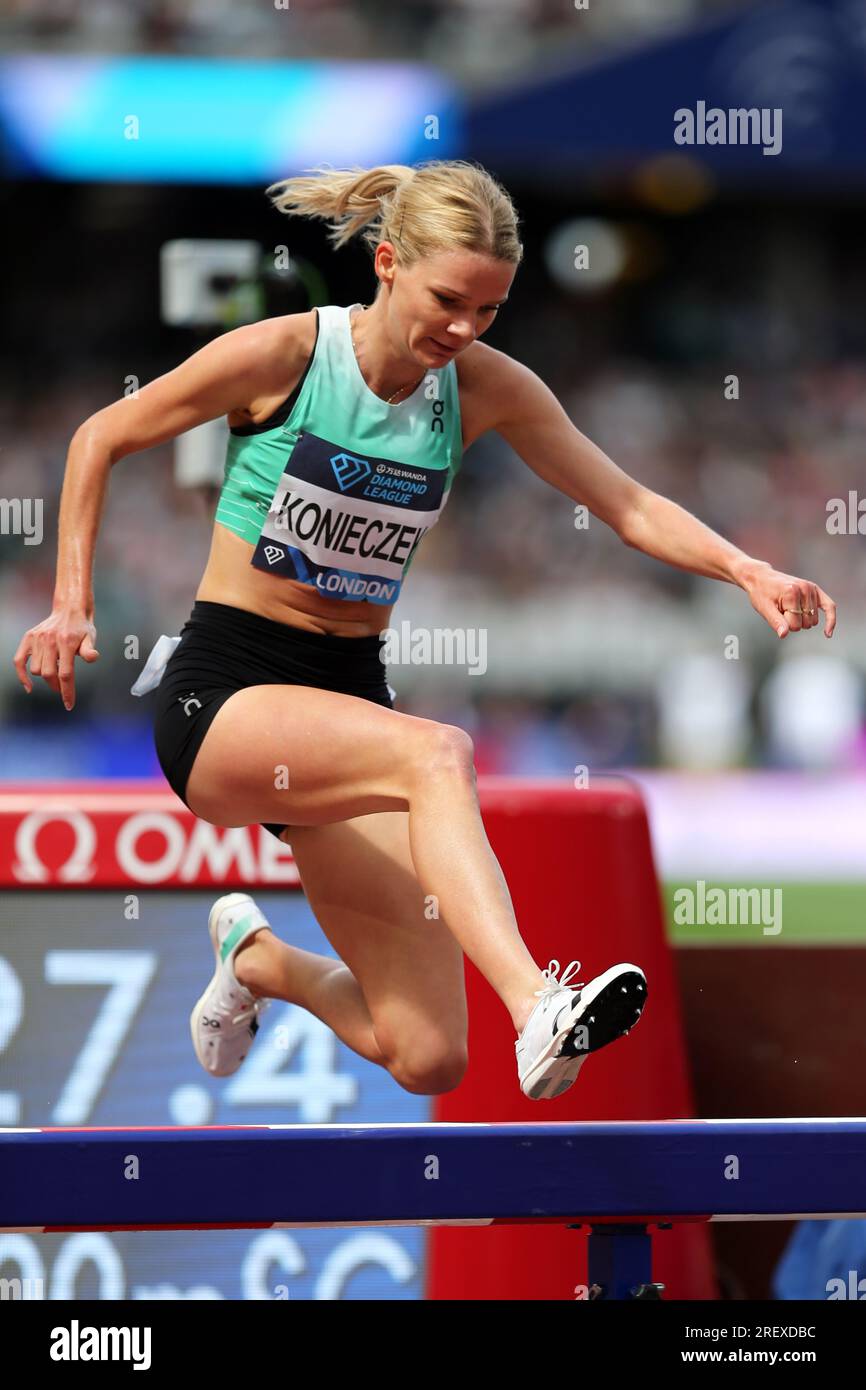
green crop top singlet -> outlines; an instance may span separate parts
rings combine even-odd
[[[399,404],[388,404],[368,388],[354,354],[350,329],[351,306],[319,306],[315,347],[296,389],[266,423],[230,428],[224,480],[214,519],[256,547],[250,559],[254,567],[310,585],[329,598],[394,604],[422,536],[438,521],[462,458],[462,433],[456,364],[453,359],[438,369],[430,368],[414,392]]]

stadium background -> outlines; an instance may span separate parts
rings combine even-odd
[[[2,10],[0,80],[3,221],[13,234],[6,264],[0,404],[2,497],[44,499],[43,542],[0,535],[0,762],[4,782],[159,777],[147,704],[128,691],[155,638],[180,631],[208,553],[212,496],[177,484],[173,444],[122,460],[113,473],[98,545],[95,584],[99,663],[77,666],[77,705],[71,716],[41,683],[26,697],[10,662],[23,632],[51,611],[58,501],[68,440],[86,415],[179,363],[204,340],[200,331],[167,326],[160,318],[160,249],[175,238],[253,239],[266,257],[287,244],[293,268],[262,280],[261,314],[372,298],[375,276],[360,244],[332,255],[320,224],[278,219],[263,194],[265,183],[318,162],[367,165],[455,157],[477,159],[506,184],[519,209],[526,252],[507,304],[485,340],[525,362],[547,381],[577,425],[638,480],[677,501],[747,552],[821,585],[839,605],[839,630],[828,645],[817,630],[778,641],[739,589],[678,571],[625,547],[597,519],[576,530],[572,503],[539,481],[494,433],[467,452],[447,511],[419,555],[394,625],[486,629],[489,665],[482,679],[449,666],[390,668],[404,710],[463,725],[474,737],[478,771],[562,777],[622,770],[644,787],[676,954],[699,1114],[862,1114],[861,1069],[843,1066],[860,1036],[839,991],[865,982],[862,949],[866,925],[866,552],[855,506],[865,496],[866,342],[864,246],[866,11],[861,4],[593,3],[581,10],[564,0],[380,4],[292,0],[288,8],[235,9],[224,3],[15,3]],[[672,111],[704,97],[708,105],[783,108],[784,149],[675,146]],[[777,939],[752,926],[677,925],[673,894],[696,881],[782,890],[785,928]],[[715,1233],[729,1294],[763,1298],[790,1227]],[[0,1063],[1,1089],[25,1095],[21,1122],[45,1123],[22,1032]],[[6,939],[18,948],[31,993],[45,971],[17,895],[5,894]],[[808,989],[828,1020],[801,1060],[784,1031]],[[844,535],[828,529],[828,505],[855,496]],[[78,946],[97,949],[103,927],[80,917]],[[285,931],[314,931],[293,898]],[[143,110],[140,139],[122,138],[122,119]],[[587,244],[590,269],[574,270],[572,247]],[[128,660],[129,634],[139,637],[140,658]]]

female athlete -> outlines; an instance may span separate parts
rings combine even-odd
[[[188,621],[157,685],[154,743],[167,780],[195,815],[221,828],[259,823],[291,845],[308,901],[339,961],[281,942],[249,895],[232,893],[215,902],[208,921],[216,970],[190,1017],[196,1056],[211,1075],[228,1076],[243,1062],[268,999],[287,1000],[312,1012],[360,1055],[382,1066],[409,1092],[432,1095],[458,1086],[468,1061],[463,952],[483,974],[512,1016],[519,1085],[531,1099],[555,1098],[572,1085],[587,1055],[628,1032],[642,1014],[647,982],[637,965],[617,964],[585,984],[572,981],[580,963],[539,969],[521,938],[503,874],[485,836],[476,793],[472,741],[461,728],[395,711],[380,655],[381,637],[418,544],[443,510],[465,450],[485,431],[496,430],[538,476],[613,527],[625,544],[695,573],[737,584],[779,635],[814,627],[823,608],[828,638],[835,624],[835,605],[816,584],[781,573],[735,548],[679,506],[635,482],[577,430],[546,385],[527,367],[480,341],[506,301],[522,254],[516,211],[506,191],[481,166],[433,159],[418,165],[310,171],[267,189],[277,210],[325,219],[336,248],[360,233],[373,254],[378,287],[373,305],[315,307],[222,334],[174,370],[87,418],[71,441],[61,500],[57,579],[52,614],[23,637],[14,661],[24,689],[32,689],[26,666],[74,706],[74,658],[98,659],[91,576],[95,542],[109,471],[121,459],[225,414],[230,428],[227,461],[207,565]]]

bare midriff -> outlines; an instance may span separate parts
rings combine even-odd
[[[314,632],[342,636],[372,636],[389,626],[393,605],[378,605],[363,601],[330,600],[322,596],[311,586],[292,579],[270,575],[253,567],[249,562],[255,547],[219,523],[215,523],[207,565],[196,593],[196,599],[224,604],[248,610],[270,619]]]

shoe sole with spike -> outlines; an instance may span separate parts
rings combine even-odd
[[[574,1083],[587,1056],[628,1033],[639,1020],[647,997],[646,977],[639,967],[628,963],[612,967],[588,983],[579,993],[571,1006],[564,1006],[557,1017],[562,1023],[547,1048],[521,1082],[521,1088],[528,1098],[535,1100],[557,1098]]]

